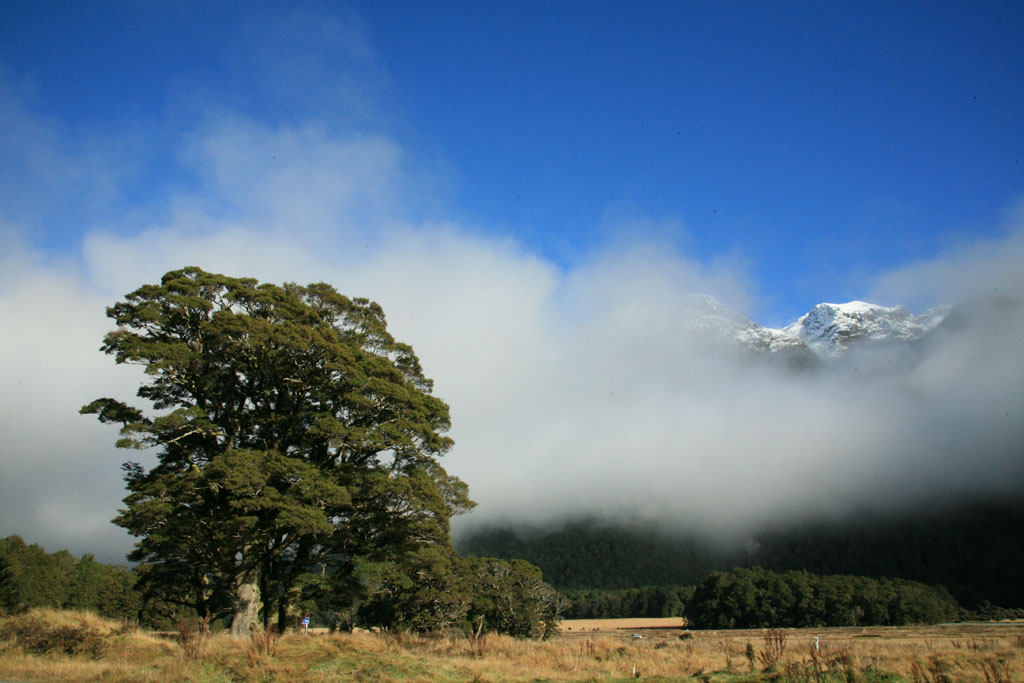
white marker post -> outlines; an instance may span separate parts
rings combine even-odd
[[[302,621],[303,626],[304,630],[304,635],[308,635],[308,629],[310,621],[310,617],[309,616],[305,616]]]

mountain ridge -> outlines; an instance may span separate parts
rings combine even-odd
[[[781,330],[801,340],[821,357],[839,357],[849,351],[851,344],[882,343],[897,341],[914,341],[940,324],[948,309],[931,309],[920,315],[914,315],[901,305],[890,307],[855,300],[841,304],[821,303],[796,321]]]
[[[935,329],[949,315],[950,307],[933,308],[920,315],[914,315],[901,305],[889,307],[857,300],[844,303],[820,303],[798,319],[782,328],[765,327],[728,308],[709,295],[694,295],[687,298],[682,314],[686,317],[690,331],[730,339],[741,347],[799,367],[805,367],[819,361],[827,364],[845,357],[853,350],[882,347],[916,341]]]

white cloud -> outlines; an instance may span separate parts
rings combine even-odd
[[[27,540],[88,552],[95,545],[107,550],[114,542],[125,548],[124,536],[108,523],[123,493],[120,474],[121,456],[111,450],[111,433],[90,418],[78,415],[79,407],[99,396],[132,397],[139,375],[128,367],[117,372],[98,350],[108,326],[103,315],[106,299],[87,287],[68,265],[44,265],[34,253],[8,240],[0,266],[0,319],[5,327],[0,339],[0,432],[3,436],[3,448],[0,454],[0,519],[5,521],[0,533],[19,533]]]
[[[1024,231],[1024,201],[1011,211],[1006,219],[1002,237],[975,241],[965,241],[938,256],[897,269],[878,278],[870,295],[876,300],[889,300],[918,308],[996,294],[1002,288],[1016,296],[1024,287]]]
[[[380,217],[398,205],[400,147],[388,137],[378,134],[354,132],[341,136],[330,133],[323,125],[281,126],[272,129],[237,116],[222,116],[208,122],[199,135],[193,135],[185,159],[197,170],[207,198],[229,206],[228,211],[282,229],[292,229],[304,234],[323,231],[327,227]]]

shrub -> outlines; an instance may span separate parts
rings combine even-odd
[[[182,622],[178,624],[178,631],[177,640],[182,650],[182,655],[186,661],[194,662],[200,658],[207,637],[209,633],[209,617],[194,622]]]
[[[53,626],[39,619],[33,618],[10,619],[0,627],[0,638],[14,641],[17,646],[28,652],[35,654],[44,654],[55,652],[71,655],[86,655],[97,659],[102,657],[109,645],[103,634],[86,626],[65,625]]]

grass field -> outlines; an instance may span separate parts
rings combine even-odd
[[[593,620],[564,622],[562,635],[543,643],[490,635],[475,643],[459,635],[417,636],[373,633],[298,635],[240,641],[225,634],[201,637],[194,632],[184,638],[160,636],[78,613],[36,610],[0,620],[0,681],[569,681],[642,679],[668,681],[832,681],[995,682],[1024,681],[1024,623],[984,623],[902,628],[786,629],[782,630],[686,631],[678,620]]]

